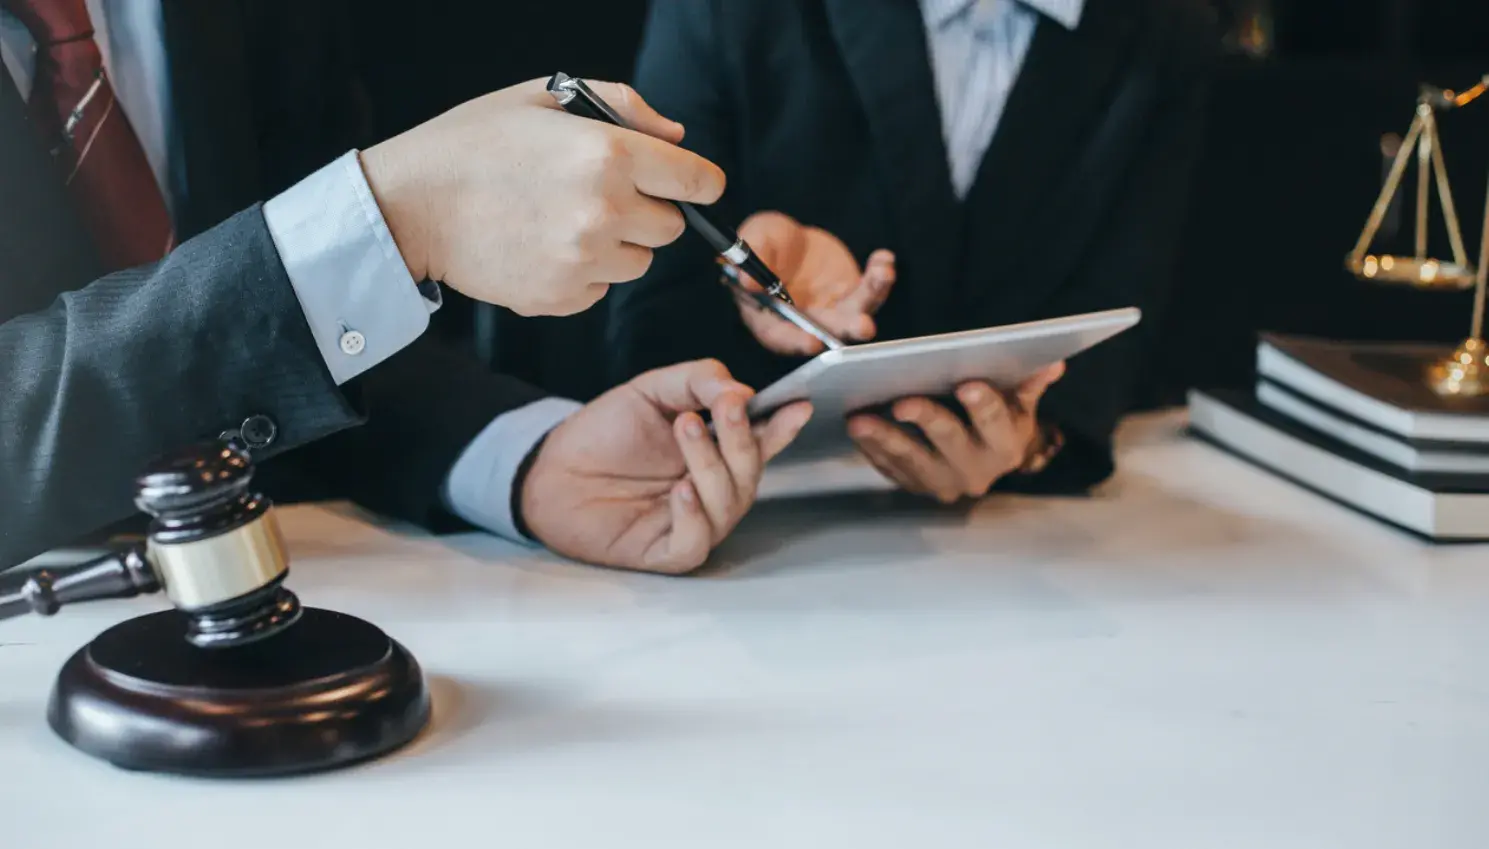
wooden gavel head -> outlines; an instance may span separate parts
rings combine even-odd
[[[288,573],[288,556],[268,498],[250,488],[254,471],[250,454],[232,441],[199,443],[160,458],[136,479],[136,505],[153,518],[149,529],[148,558],[168,599],[188,617],[187,641],[200,648],[239,646],[275,635],[296,622],[302,613],[299,599],[282,585]]]
[[[54,615],[63,605],[163,591],[186,619],[185,640],[197,648],[228,648],[246,645],[282,632],[301,618],[300,600],[282,585],[289,571],[286,549],[267,498],[250,488],[254,470],[249,453],[235,442],[201,442],[158,459],[136,479],[136,505],[152,517],[147,544],[110,554],[82,566],[31,574],[15,589],[0,590],[0,620],[27,613]]]

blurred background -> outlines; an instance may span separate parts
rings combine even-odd
[[[1465,89],[1489,72],[1489,3],[1484,0],[1213,0],[1224,23],[1225,57],[1217,72],[1204,156],[1194,180],[1188,231],[1177,271],[1177,299],[1165,320],[1142,401],[1147,405],[1179,402],[1189,385],[1249,385],[1257,331],[1272,330],[1363,339],[1413,339],[1456,343],[1468,330],[1471,294],[1427,292],[1361,283],[1342,268],[1380,189],[1394,145],[1410,124],[1419,84]],[[481,92],[556,71],[629,81],[647,6],[646,0],[567,0],[563,18],[573,23],[556,26],[544,6],[421,0],[430,9],[411,29],[389,0],[367,0],[369,7],[386,2],[388,13],[364,16],[368,38],[387,40],[389,61],[379,71],[380,135],[401,131]],[[604,388],[599,367],[606,309],[563,319],[524,319],[494,308],[476,307],[452,294],[439,329],[499,369],[558,393],[586,400]],[[1489,165],[1489,103],[1489,98],[1441,117],[1442,143],[1468,250],[1477,261]],[[1413,207],[1408,201],[1386,222],[1378,246],[1410,253]],[[1434,205],[1432,251],[1449,254],[1440,213]],[[1403,187],[1414,198],[1414,168]]]

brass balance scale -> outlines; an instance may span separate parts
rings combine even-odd
[[[1361,280],[1385,284],[1406,285],[1425,290],[1458,291],[1474,287],[1475,293],[1470,335],[1447,357],[1431,365],[1424,378],[1440,396],[1467,398],[1489,394],[1489,346],[1483,336],[1486,279],[1489,275],[1489,195],[1486,204],[1478,268],[1469,264],[1446,171],[1437,122],[1437,113],[1462,108],[1489,91],[1489,74],[1480,83],[1462,92],[1425,86],[1418,100],[1415,115],[1359,239],[1346,261],[1346,267]],[[1415,252],[1413,256],[1374,255],[1368,251],[1400,186],[1414,150],[1418,165],[1415,219]],[[1428,221],[1430,190],[1435,185],[1439,196],[1453,257],[1451,261],[1428,257]]]

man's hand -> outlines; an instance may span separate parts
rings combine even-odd
[[[439,280],[476,299],[500,305],[524,315],[566,315],[584,310],[604,296],[609,284],[638,279],[650,265],[653,249],[671,243],[685,231],[682,213],[665,199],[712,204],[723,192],[725,179],[719,167],[678,146],[684,128],[652,111],[628,86],[594,82],[594,87],[637,131],[623,129],[561,112],[540,79],[477,98],[362,153],[362,164],[377,203],[414,280]]]
[[[982,382],[968,382],[956,391],[972,423],[970,428],[956,415],[924,397],[899,400],[892,409],[895,420],[917,426],[931,444],[930,449],[889,422],[867,414],[849,419],[849,433],[867,458],[881,472],[908,492],[931,496],[947,505],[965,497],[981,497],[1001,478],[1023,466],[1038,438],[1037,404],[1046,389],[1064,374],[1063,362],[1041,370],[1007,396]]]
[[[781,278],[797,307],[840,339],[858,341],[872,339],[878,330],[872,317],[885,300],[896,279],[894,254],[884,249],[870,255],[866,269],[860,269],[848,248],[837,238],[821,228],[808,227],[779,212],[762,212],[749,217],[741,226],[738,234],[751,246],[762,261]],[[823,351],[823,344],[810,334],[752,305],[740,303],[742,318],[753,334],[767,349],[784,354],[814,355]],[[741,281],[757,291],[759,284],[746,276]]]
[[[804,402],[783,408],[764,423],[751,427],[745,408],[754,391],[732,379],[725,366],[715,361],[696,361],[646,373],[594,400],[553,430],[541,448],[522,485],[520,513],[532,534],[551,550],[568,557],[600,565],[675,574],[686,573],[701,566],[712,549],[727,536],[752,505],[765,464],[792,441],[810,417],[811,407]],[[713,437],[697,411],[709,410],[717,434]]]

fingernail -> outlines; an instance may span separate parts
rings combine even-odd
[[[744,404],[731,404],[726,411],[726,416],[729,421],[735,423],[740,423],[744,421],[746,417],[746,410]]]
[[[691,484],[685,482],[679,488],[679,495],[682,500],[687,503],[692,504],[696,502],[696,494]]]
[[[969,403],[982,403],[987,400],[988,392],[984,387],[978,386],[973,386],[963,390],[963,397]]]
[[[690,438],[695,439],[702,439],[704,432],[702,422],[695,418],[689,421],[685,426],[686,435]]]

